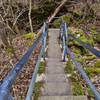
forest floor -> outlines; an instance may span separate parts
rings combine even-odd
[[[34,39],[32,35],[31,34],[29,35],[25,35],[18,37],[14,39],[13,44],[15,53],[13,56],[12,49],[10,48],[1,50],[3,51],[1,52],[0,53],[0,80],[2,84],[2,79],[4,79],[4,78],[12,68],[14,68],[16,64],[27,51],[29,48],[33,43]],[[12,93],[13,95],[15,100],[25,100],[25,96],[27,92],[30,81],[32,77],[32,73],[34,72],[35,60],[37,59],[41,45],[41,43],[39,43],[37,47],[29,59],[29,60],[22,70],[20,74],[17,78],[14,85],[13,84]]]

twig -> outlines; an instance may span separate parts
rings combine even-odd
[[[7,27],[9,29],[10,29],[13,34],[16,34],[13,30],[9,25],[7,21],[6,20],[6,24],[4,21],[5,21],[1,14],[0,15],[0,16],[2,20],[1,22],[0,20],[0,22],[4,23]]]
[[[18,19],[26,10],[24,10],[26,9],[22,10],[16,18],[13,24],[13,28],[14,27]]]

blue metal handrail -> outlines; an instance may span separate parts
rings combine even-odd
[[[16,65],[8,74],[4,79],[1,85],[0,86],[0,100],[13,100],[12,96],[10,95],[10,91],[12,87],[12,85],[13,85],[15,80],[19,74],[23,67],[27,62],[29,58],[33,51],[33,49],[34,51],[37,45],[41,38],[42,40],[43,36],[44,35],[40,35],[34,42],[33,44],[21,59]]]
[[[45,22],[44,24],[43,31],[42,42],[42,46],[39,57],[38,56],[38,60],[36,64],[35,69],[33,73],[31,82],[30,83],[29,88],[27,93],[26,100],[31,100],[31,96],[32,97],[35,85],[36,78],[38,71],[41,58],[42,57],[44,56],[46,45],[46,41],[48,30],[47,24]]]
[[[100,58],[100,51],[99,51],[92,47],[89,43],[85,43],[78,38],[74,37],[72,34],[68,34],[68,36],[73,38],[75,40],[81,45],[85,48],[87,49],[95,55]]]
[[[88,85],[95,96],[96,100],[100,100],[100,94],[96,89],[96,88],[91,81],[84,70],[83,71],[82,65],[75,60],[74,53],[70,51],[68,47],[67,46],[67,51],[70,56],[70,58],[71,58],[73,63],[75,66],[75,67],[83,78],[87,84]]]
[[[92,53],[96,54],[99,57],[98,55],[99,55],[99,51],[96,50],[96,49],[87,47],[87,45],[84,44],[82,41],[74,37],[74,36],[72,36],[73,35],[67,34],[67,30],[68,29],[66,24],[61,25],[62,27],[61,27],[62,28],[61,30],[62,30],[66,32],[63,32],[63,33],[66,33],[67,35],[64,35],[67,42],[66,42],[66,51],[70,55],[70,57],[74,65],[75,65],[75,67],[83,78],[86,81],[87,85],[89,85],[90,88],[94,95],[95,95],[96,100],[100,100],[100,93],[96,89],[96,87],[92,84],[92,82],[89,80],[89,78],[88,78],[87,74],[85,72],[82,67],[81,64],[79,63],[75,60],[74,53],[70,51],[70,49],[68,48],[67,44],[68,45],[68,37],[73,37],[73,39],[81,43],[80,44],[82,44],[82,46],[83,46],[92,52]],[[65,46],[65,42],[63,42],[63,40],[62,41]],[[63,37],[63,35],[61,35],[61,38]],[[94,51],[96,51],[96,53]],[[66,28],[65,27],[66,27]],[[64,30],[63,29],[64,29]],[[62,33],[61,33],[62,34]]]

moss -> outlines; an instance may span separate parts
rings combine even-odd
[[[75,60],[78,62],[83,63],[85,60],[77,54],[73,53],[75,54]]]
[[[87,90],[89,94],[90,97],[94,97],[94,95],[89,86],[87,86]]]
[[[18,100],[22,100],[22,98],[24,97],[20,96],[19,95]]]
[[[95,42],[96,41],[98,43],[100,43],[100,33],[96,34]]]
[[[80,36],[79,39],[85,43],[89,43],[90,45],[94,45],[94,41],[91,35],[90,35],[88,40],[85,36],[85,33],[82,33],[84,34]],[[75,40],[75,45],[76,43],[79,47],[81,45],[76,41]]]
[[[73,52],[77,54],[81,54],[81,50],[78,48],[74,47],[73,50]]]
[[[88,56],[84,56],[83,58],[85,61],[90,60],[92,60],[96,58],[96,56],[94,55],[86,55]]]
[[[71,83],[73,84],[72,87],[73,95],[84,95],[84,93],[81,85],[80,85],[79,81]]]
[[[63,18],[66,23],[69,24],[72,22],[72,16],[70,15],[68,16],[64,16]]]
[[[69,27],[68,30],[68,32],[72,34],[76,37],[78,38],[85,43],[90,43],[88,44],[94,45],[94,40],[93,36],[94,36],[92,33],[88,35],[90,36],[87,38],[83,30],[73,27]],[[73,44],[78,45],[76,46],[81,46],[78,42],[73,40]]]
[[[40,74],[44,73],[45,71],[45,62],[40,62],[40,66],[38,72]]]
[[[34,84],[36,85],[35,86],[33,94],[34,100],[38,100],[38,98],[41,94],[41,87],[43,86],[43,82],[38,82]]]
[[[60,17],[56,20],[53,22],[54,27],[59,28],[62,21],[62,18],[63,17],[64,21],[68,24],[70,24],[72,21],[72,17],[70,16],[62,16],[61,17]]]
[[[64,70],[65,70],[65,73],[70,74],[72,74],[74,71],[74,67],[71,61],[69,60],[68,59],[66,66]]]
[[[86,49],[85,49],[81,46],[77,46],[76,44],[73,48],[73,52],[78,55],[82,55],[86,54]],[[79,57],[78,56],[78,58],[79,58]]]
[[[43,86],[44,82],[37,82],[36,84],[35,82],[35,87],[33,95],[34,96],[34,100],[38,100],[38,99],[41,95],[41,89]],[[39,67],[40,65],[38,72],[38,74],[41,74],[45,72],[45,62],[40,62],[40,63]]]
[[[55,20],[53,24],[55,26],[53,27],[59,28],[62,21],[60,17],[59,19]]]
[[[67,74],[71,74],[70,78],[72,83],[72,92],[73,92],[73,95],[84,95],[85,93],[84,89],[83,89],[84,87],[82,86],[82,82],[84,82],[81,78],[80,75],[78,75],[78,73],[74,73],[74,67],[71,61],[70,61],[70,59],[68,59],[68,61],[65,68],[65,73],[67,73]],[[100,73],[100,69],[99,68],[95,68],[95,67],[89,67],[85,69],[86,72],[88,75],[91,78],[93,75]],[[92,96],[93,97],[93,94],[89,87],[86,88],[90,97]],[[68,57],[69,58],[69,57]],[[82,59],[83,59],[83,58]],[[80,82],[79,82],[80,81]]]
[[[94,66],[97,68],[100,68],[100,60],[97,60]]]
[[[92,25],[91,28],[91,30],[96,30],[96,25]]]
[[[10,56],[14,53],[14,49],[11,47],[10,47],[6,49],[7,54]]]
[[[9,53],[12,53],[13,51],[13,49],[12,48],[8,48],[5,50]]]
[[[29,41],[24,44],[27,46],[32,46],[33,42]]]
[[[27,33],[29,34],[25,34],[22,36],[26,39],[33,39],[34,38],[34,34],[36,33]]]
[[[69,60],[71,59],[68,59],[65,69],[65,73],[67,74],[71,74],[70,78],[72,83],[72,91],[74,95],[83,95],[84,91],[83,93],[82,87],[79,82],[77,78],[77,75],[73,72],[75,71],[74,67],[72,63],[73,62]]]
[[[85,70],[88,76],[91,78],[95,75],[100,73],[100,68],[90,67],[86,68],[85,69]]]

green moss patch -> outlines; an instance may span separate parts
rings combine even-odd
[[[65,68],[65,73],[67,74],[71,74],[69,78],[70,78],[72,85],[71,83],[73,95],[77,95],[75,96],[80,95],[84,95],[86,91],[88,92],[89,96],[90,97],[94,97],[93,93],[92,92],[88,86],[86,85],[84,80],[83,79],[79,74],[80,73],[76,73],[74,67],[73,62],[72,64],[72,60],[71,62],[69,58],[68,60]],[[99,73],[100,73],[100,69],[99,68],[91,67],[85,67],[85,70],[88,76],[91,78],[95,75]],[[84,60],[82,59],[81,59],[82,61]],[[93,56],[92,58],[94,58]],[[90,61],[90,58],[89,59]],[[85,85],[85,88],[84,86]]]
[[[36,33],[27,33],[29,34],[25,34],[22,36],[26,39],[34,39],[34,34]]]
[[[98,43],[100,43],[100,33],[96,34],[95,42],[96,41]]]
[[[97,68],[100,68],[100,60],[97,60],[94,66]]]
[[[43,86],[44,82],[37,82],[36,84],[35,82],[35,87],[33,95],[34,99],[34,100],[38,100],[38,99],[41,95],[41,89]],[[40,62],[40,63],[39,67],[40,65],[38,72],[38,74],[41,74],[45,72],[45,62]]]
[[[90,67],[86,68],[85,69],[85,70],[88,76],[91,78],[95,75],[99,74],[100,72],[100,68]]]
[[[79,82],[80,81],[75,81],[77,82],[72,82],[72,87],[73,95],[84,95],[84,93],[82,87]]]
[[[89,61],[95,59],[97,57],[94,55],[86,55],[88,56],[84,56],[83,58],[86,62],[88,59]]]
[[[72,74],[74,72],[74,68],[72,62],[70,60],[68,61],[67,62],[65,69],[64,69],[66,74]]]
[[[72,83],[72,89],[73,95],[83,95],[84,94],[81,83],[79,81],[77,77],[77,74],[75,73],[75,69],[73,64],[71,60],[69,59],[68,59],[65,69],[65,73],[67,74],[71,74],[70,78]]]
[[[89,34],[89,37],[87,39],[86,35],[83,30],[73,27],[69,27],[68,30],[68,32],[72,34],[76,37],[78,38],[85,43],[90,43],[88,44],[94,45],[94,39],[92,34]],[[81,46],[78,42],[73,40],[73,44],[78,45],[76,46]]]
[[[14,51],[13,47],[10,47],[6,49],[6,53],[9,54],[7,55],[11,57],[14,53]]]
[[[43,86],[43,82],[38,82],[34,84],[36,85],[35,86],[33,94],[34,100],[38,100],[39,96],[41,96],[41,87]]]
[[[70,14],[69,16],[63,16],[60,17],[53,22],[54,27],[59,28],[61,24],[62,20],[62,17],[63,17],[64,21],[68,23],[66,24],[70,24],[72,22],[72,18]]]
[[[31,41],[29,41],[24,44],[27,46],[32,46],[33,42]]]
[[[38,72],[40,74],[44,73],[45,71],[45,62],[40,62],[40,66]]]

